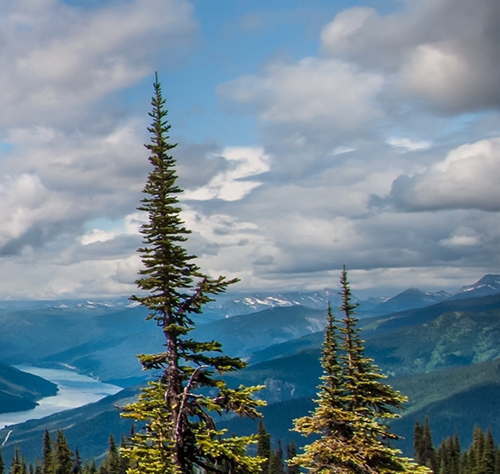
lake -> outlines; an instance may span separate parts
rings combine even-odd
[[[33,409],[21,412],[17,412],[0,414],[0,429],[8,425],[20,423],[32,419],[39,419],[61,411],[82,406],[99,400],[109,395],[115,394],[123,388],[114,385],[103,383],[90,377],[78,374],[70,370],[50,369],[26,366],[15,366],[20,370],[39,376],[56,384],[59,388],[57,395],[44,398],[38,401],[38,406]]]

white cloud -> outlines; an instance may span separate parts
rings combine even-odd
[[[116,237],[116,233],[102,230],[98,229],[92,229],[92,231],[86,233],[80,238],[80,242],[84,245],[88,245],[97,242],[105,242],[113,239]]]
[[[283,123],[299,122],[310,127],[322,123],[322,128],[331,127],[341,130],[356,129],[382,114],[375,99],[383,84],[383,77],[377,74],[359,72],[351,65],[340,61],[306,58],[294,63],[275,63],[270,65],[264,76],[244,76],[239,79],[220,85],[218,89],[219,94],[240,104],[253,104],[264,121]]]
[[[498,171],[500,164],[500,138],[492,138],[460,146],[450,152],[444,160],[433,165],[424,173],[411,176],[401,176],[393,184],[391,197],[397,205],[410,210],[439,209],[466,209],[471,208],[489,211],[500,211],[500,175]]]
[[[76,195],[82,205],[81,192],[90,195],[91,190],[96,195],[107,195],[117,192],[122,193],[125,187],[129,194],[131,190],[138,191],[146,175],[147,165],[146,153],[141,143],[143,138],[141,133],[142,123],[132,121],[125,124],[121,124],[107,133],[86,133],[82,131],[74,131],[69,133],[54,127],[15,128],[10,130],[8,140],[14,148],[0,165],[0,172],[9,173],[21,173],[29,170],[37,175],[47,188],[53,191],[62,191]]]
[[[386,143],[394,147],[403,149],[407,151],[412,151],[423,150],[427,149],[431,147],[432,143],[428,141],[414,141],[408,138],[394,137],[387,139]]]
[[[333,55],[357,49],[360,47],[360,42],[364,42],[366,37],[364,30],[368,19],[377,19],[378,15],[374,9],[363,7],[353,7],[337,14],[334,20],[327,25],[323,30],[321,34],[321,41],[323,50],[328,54]]]
[[[102,221],[101,224],[106,224],[106,229],[101,229],[96,227],[85,233],[77,240],[83,245],[87,245],[99,242],[106,242],[114,239],[119,236],[130,235],[140,235],[141,226],[147,221],[147,216],[143,213],[133,213],[118,222],[110,222]],[[110,226],[114,228],[109,229]]]
[[[475,89],[484,85],[482,79],[484,72],[468,58],[464,54],[459,45],[448,42],[433,44],[425,44],[419,45],[410,53],[401,70],[403,79],[407,87],[417,95],[426,99],[433,103],[447,107],[454,107],[454,104],[463,103],[470,96],[474,97],[478,95]]]
[[[27,1],[11,2],[0,7],[0,26],[2,33],[2,51],[0,63],[3,73],[0,79],[0,124],[64,123],[70,116],[74,121],[82,110],[89,108],[93,102],[109,93],[132,85],[159,66],[158,49],[151,45],[162,43],[169,46],[163,49],[165,60],[189,45],[196,31],[196,24],[192,17],[192,7],[186,0],[135,0],[114,2],[100,8],[86,9],[68,6],[58,1],[40,2],[36,5]]]
[[[44,222],[46,218],[51,218],[46,207],[49,194],[36,175],[24,174],[15,179],[8,179],[0,188],[0,198],[2,202],[0,221],[0,248],[5,246],[10,240],[20,238],[34,223],[39,224]]]
[[[475,246],[480,245],[482,240],[480,236],[475,229],[468,227],[459,227],[456,231],[452,233],[449,237],[440,241],[439,244],[444,246],[455,247],[464,247]]]
[[[381,71],[395,76],[391,82],[390,95],[400,94],[404,96],[409,93],[425,101],[431,107],[450,112],[473,111],[484,107],[499,108],[500,98],[497,85],[500,80],[499,54],[500,39],[496,32],[500,14],[497,0],[482,0],[472,3],[467,0],[425,0],[418,2],[405,2],[398,12],[384,15],[379,14],[375,9],[355,7],[342,11],[322,31],[322,49],[327,56],[352,62],[369,70]]]
[[[179,121],[206,119],[202,108],[214,112],[210,88],[219,80],[218,94],[229,110],[250,112],[255,118],[224,117],[219,109],[200,127],[220,127],[225,143],[215,138],[195,144],[187,126],[173,155],[177,160],[180,186],[186,189],[181,204],[187,227],[193,230],[187,244],[205,272],[244,279],[237,289],[315,288],[337,284],[340,265],[347,263],[357,287],[419,286],[423,280],[442,287],[461,278],[457,286],[500,267],[497,256],[500,226],[488,211],[498,211],[500,183],[496,180],[499,158],[497,113],[457,115],[463,111],[491,110],[498,106],[499,56],[496,0],[427,0],[397,3],[398,11],[386,15],[369,8],[355,7],[342,11],[323,30],[318,58],[300,38],[286,37],[286,49],[252,49],[262,56],[231,56],[250,38],[232,25],[233,48],[222,49],[207,35],[203,54],[190,56],[190,66],[177,75],[171,58],[190,45],[197,32],[192,3],[181,0],[120,0],[76,8],[55,0],[41,2],[24,0],[0,3],[0,29],[2,36],[0,91],[1,186],[0,239],[3,261],[3,293],[54,296],[77,294],[101,295],[136,291],[133,282],[142,263],[135,250],[140,244],[139,228],[145,216],[135,212],[148,171],[145,124],[131,118],[139,99],[127,95],[140,80],[159,66],[168,97],[174,88],[173,132]],[[261,39],[272,31],[269,18],[264,15],[268,26],[244,31]],[[253,66],[260,60],[265,64],[258,73]],[[307,48],[308,57],[292,59]],[[256,125],[247,135],[244,127]],[[234,120],[226,130],[224,120]]]
[[[40,248],[59,235],[72,234],[74,239],[79,237],[86,221],[101,218],[118,220],[123,219],[123,213],[132,211],[140,199],[140,192],[145,181],[148,167],[147,153],[142,145],[138,130],[141,124],[132,121],[104,134],[89,134],[82,131],[67,133],[54,127],[15,128],[10,130],[8,140],[12,147],[5,158],[0,162],[0,184],[2,204],[0,231],[0,247],[6,253],[19,253],[27,246]],[[81,238],[83,243],[102,242],[112,239],[114,235],[107,229],[98,228]]]
[[[183,195],[183,199],[194,200],[200,200],[221,199],[225,201],[236,201],[242,199],[254,189],[262,184],[261,182],[253,180],[246,179],[266,172],[270,169],[269,163],[270,157],[264,153],[263,148],[237,147],[229,147],[223,150],[222,155],[230,164],[229,169],[221,172],[216,175],[205,185],[197,189],[191,190],[186,190]]]
[[[334,156],[352,152],[353,151],[357,150],[356,149],[355,147],[343,146],[338,146],[332,151],[332,155]]]

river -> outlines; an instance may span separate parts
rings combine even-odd
[[[106,396],[114,394],[123,388],[114,385],[103,383],[93,378],[78,374],[69,370],[50,369],[27,366],[15,366],[21,370],[39,376],[56,384],[59,390],[56,395],[44,398],[38,401],[38,406],[33,409],[21,412],[15,412],[0,414],[0,429],[8,425],[20,423],[32,419],[39,419],[61,411],[82,406],[100,400]]]

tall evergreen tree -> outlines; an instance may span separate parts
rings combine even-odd
[[[96,474],[98,470],[96,464],[95,459],[92,459],[92,461],[87,460],[86,458],[84,461],[82,473],[85,474]]]
[[[269,468],[269,474],[285,474],[284,466],[283,461],[283,452],[280,439],[278,441],[276,451],[274,451],[270,457]]]
[[[128,438],[124,435],[122,435],[121,440],[119,451],[120,459],[120,469],[122,473],[127,473],[128,469],[132,467],[131,461],[123,456],[121,455],[122,449],[123,449],[127,446]],[[132,428],[131,435],[132,437],[134,432]]]
[[[54,455],[53,451],[52,442],[49,431],[46,429],[44,434],[43,441],[43,446],[42,469],[42,474],[54,474]]]
[[[264,465],[262,470],[263,474],[274,474],[274,470],[276,466],[275,463],[276,463],[275,459],[276,455],[275,451],[272,448],[269,453],[269,456],[267,461]]]
[[[469,450],[468,457],[469,460],[468,465],[468,469],[471,474],[478,474],[481,469],[481,464],[484,452],[485,444],[485,437],[484,433],[480,427],[476,425],[473,431],[473,438],[472,443]]]
[[[74,455],[68,444],[65,436],[62,430],[57,430],[56,440],[54,443],[54,454],[53,458],[54,462],[54,474],[71,474],[74,466]]]
[[[392,474],[404,472],[429,472],[426,468],[418,465],[407,458],[400,457],[400,451],[390,447],[389,440],[399,438],[390,431],[387,421],[397,416],[392,410],[400,408],[405,398],[391,387],[381,381],[384,377],[373,361],[365,356],[363,342],[359,337],[359,331],[356,326],[357,320],[354,316],[357,305],[353,303],[345,267],[341,275],[341,310],[344,316],[338,337],[337,326],[329,305],[327,318],[321,363],[323,368],[316,409],[311,415],[296,420],[294,429],[307,436],[315,433],[320,435],[319,439],[305,446],[305,452],[296,456],[290,463],[308,468],[311,473],[360,474]]]
[[[462,474],[463,468],[461,447],[458,432],[455,432],[453,440],[454,463],[455,469],[457,473],[458,474]]]
[[[175,146],[168,141],[170,126],[166,119],[167,113],[159,82],[155,79],[151,113],[152,123],[150,129],[151,143],[146,146],[150,153],[149,160],[152,166],[144,191],[145,196],[139,209],[147,214],[148,222],[142,226],[143,247],[139,249],[144,267],[137,282],[142,293],[132,298],[149,309],[149,316],[161,329],[165,337],[164,352],[138,356],[144,369],[160,371],[162,375],[142,391],[136,402],[126,406],[123,415],[145,423],[145,429],[132,436],[131,445],[123,449],[124,455],[134,460],[138,466],[130,469],[131,474],[175,473],[190,474],[199,469],[217,472],[217,466],[228,465],[234,472],[256,472],[261,461],[246,454],[247,445],[256,441],[254,437],[226,437],[224,431],[216,428],[213,416],[227,411],[254,418],[260,415],[256,409],[261,403],[252,397],[258,387],[231,389],[217,376],[245,367],[244,361],[221,354],[221,345],[217,342],[200,342],[188,337],[195,326],[194,317],[202,311],[202,307],[216,295],[224,292],[234,280],[227,281],[224,277],[212,278],[202,272],[184,246],[190,232],[181,219],[178,197],[182,191],[177,185],[176,162],[170,152]]]
[[[442,442],[437,451],[437,460],[438,468],[435,472],[441,474],[459,474],[459,466],[456,461],[457,461],[456,456],[454,439],[452,437],[448,437]]]

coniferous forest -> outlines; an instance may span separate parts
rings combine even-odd
[[[307,415],[294,419],[292,431],[303,441],[298,445],[295,441],[272,439],[261,412],[266,403],[260,396],[262,384],[231,386],[226,378],[245,368],[247,363],[239,357],[232,357],[217,340],[199,340],[196,331],[196,320],[207,304],[238,280],[208,276],[196,263],[196,256],[188,253],[185,245],[190,233],[182,220],[179,200],[182,190],[177,184],[176,161],[172,154],[176,146],[169,141],[169,125],[160,83],[156,77],[152,102],[150,134],[151,140],[146,146],[151,167],[138,209],[148,217],[142,228],[143,246],[138,249],[143,265],[137,280],[138,292],[131,299],[147,309],[147,318],[161,335],[162,343],[157,352],[137,355],[143,370],[153,374],[133,402],[121,407],[122,417],[129,420],[132,428],[118,441],[111,435],[104,455],[97,459],[82,459],[77,446],[69,446],[63,430],[44,434],[42,451],[35,461],[28,461],[17,447],[11,461],[0,456],[0,474],[159,474],[236,473],[295,474],[299,472],[347,474],[394,474],[398,473],[469,474],[500,474],[500,450],[490,430],[474,429],[472,445],[463,447],[457,433],[452,433],[436,447],[432,435],[432,418],[415,424],[413,459],[405,456],[396,446],[400,436],[391,429],[391,422],[400,416],[407,398],[392,387],[373,359],[367,356],[356,315],[358,304],[353,301],[346,268],[340,272],[340,306],[337,311],[330,305],[324,310],[325,324],[320,361],[322,372],[318,380],[313,410]],[[257,432],[243,436],[219,427],[217,421],[221,415],[259,420]]]

